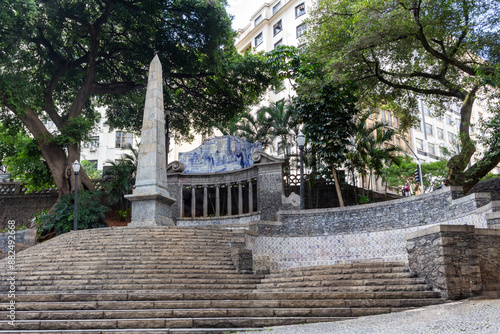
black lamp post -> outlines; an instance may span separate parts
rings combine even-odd
[[[74,208],[74,231],[77,231],[77,219],[78,199],[78,177],[79,171],[81,166],[77,159],[72,165],[73,171],[74,171],[75,179]]]
[[[305,135],[300,131],[296,139],[300,152],[300,210],[304,210],[305,209],[304,188],[304,171],[303,154],[305,142]]]

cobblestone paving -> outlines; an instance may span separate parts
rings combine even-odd
[[[328,323],[276,327],[259,332],[245,332],[245,334],[260,333],[287,334],[325,334],[329,333],[342,334],[374,334],[378,333],[389,334],[432,334],[436,333],[443,334],[467,333],[482,334],[500,334],[500,299],[495,300],[469,300],[433,306],[397,313],[365,317],[353,320]]]

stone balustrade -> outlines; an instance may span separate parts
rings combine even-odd
[[[170,193],[177,201],[173,206],[173,217],[178,223],[183,221],[204,220],[208,223],[219,218],[246,218],[250,217],[271,220],[276,218],[277,209],[287,207],[282,201],[283,188],[282,165],[283,161],[261,152],[255,152],[252,157],[256,163],[251,167],[226,172],[212,173],[184,173],[184,165],[177,161],[172,163],[167,167],[168,177],[168,188]],[[233,219],[230,223],[239,223]]]

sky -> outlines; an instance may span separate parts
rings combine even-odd
[[[256,10],[260,8],[263,4],[271,1],[261,0],[228,0],[227,12],[234,16],[232,27],[236,30],[245,27],[249,22],[250,17],[254,14]]]

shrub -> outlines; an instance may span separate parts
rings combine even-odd
[[[41,239],[45,239],[57,235],[71,231],[73,229],[74,215],[74,194],[62,196],[54,208],[48,212],[43,212],[37,217],[38,233]],[[100,192],[78,191],[78,229],[89,229],[102,227],[106,227],[105,218],[105,213],[110,209],[101,203],[102,193]]]

